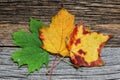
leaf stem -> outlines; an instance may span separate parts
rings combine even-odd
[[[65,57],[60,58],[58,62],[56,64],[57,58],[57,56],[56,56],[52,65],[51,68],[49,68],[47,72],[46,73],[46,74],[50,73],[50,80],[52,80],[52,73],[55,67],[59,62],[60,64],[60,60],[61,62],[64,58]]]
[[[77,67],[77,66],[66,60],[64,60],[64,57],[60,58],[57,56],[56,56],[52,65],[51,68],[48,69],[46,73],[47,74],[51,73],[50,74],[50,80],[52,80],[52,73],[54,69],[57,65],[59,63],[61,62],[59,61],[63,61],[69,64],[70,65],[75,66],[73,67]],[[58,62],[57,59],[57,58],[59,58]],[[56,62],[57,60],[57,64]]]
[[[47,72],[50,72],[50,80],[52,80],[52,73],[55,66],[56,60],[57,60],[57,56],[56,56],[54,61],[50,69],[51,70]]]
[[[62,60],[61,58],[59,59],[69,64],[70,65],[75,66],[73,67],[77,67],[77,66],[69,61],[65,60],[63,56]]]
[[[63,61],[69,64],[69,65],[73,65],[71,66],[77,67],[77,66],[68,61],[63,59]]]
[[[54,62],[53,62],[52,67],[47,70],[46,74],[50,73],[53,68],[56,67],[57,64],[60,63],[60,61],[62,61],[64,59],[64,57],[60,58],[59,61],[55,64],[56,60],[54,60]],[[55,59],[59,58],[56,56]],[[54,65],[53,65],[54,64]]]

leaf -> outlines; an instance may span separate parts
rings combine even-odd
[[[42,66],[44,63],[47,67],[48,66],[49,60],[49,56],[48,52],[47,52],[40,48],[36,47],[26,47],[21,50],[16,50],[12,56],[12,57],[15,63],[16,61],[19,65],[19,66],[27,64],[28,66],[28,74],[36,70],[39,70]]]
[[[19,30],[18,32],[13,33],[14,44],[18,46],[22,47],[22,50],[16,50],[11,57],[13,60],[19,64],[19,66],[25,65],[25,63],[28,67],[28,74],[29,74],[34,71],[37,70],[39,70],[42,66],[43,64],[48,65],[49,61],[49,53],[44,50],[40,48],[42,44],[41,40],[39,39],[39,35],[38,31],[39,32],[38,30],[40,29],[37,29],[42,27],[42,23],[35,20],[31,18],[30,25],[30,29],[32,33],[28,33],[23,30]]]
[[[42,43],[39,38],[35,33],[30,34],[24,31],[24,30],[20,30],[17,32],[13,33],[14,44],[21,47],[26,47],[35,46],[39,47],[43,44]]]
[[[41,29],[40,30],[40,37],[43,43],[43,48],[48,51],[52,53],[53,54],[58,54],[62,56],[69,56],[69,53],[66,47],[66,42],[65,44],[66,36],[70,35],[70,34],[74,27],[74,16],[69,13],[66,9],[62,8],[52,19],[52,23],[47,27],[45,27]]]
[[[100,56],[100,52],[103,47],[105,44],[111,37],[110,35],[104,35],[100,33],[96,32],[91,32],[87,30],[84,29],[83,24],[80,24],[76,26],[73,31],[69,37],[67,44],[67,46],[70,52],[70,56],[71,60],[77,67],[82,66],[100,66],[104,64]]]
[[[30,18],[30,31],[33,33],[37,33],[35,34],[39,35],[39,28],[42,28],[43,26],[43,25],[42,21],[38,21],[32,18]]]

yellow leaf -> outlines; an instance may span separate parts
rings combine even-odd
[[[84,29],[83,24],[80,24],[76,26],[70,36],[67,43],[67,46],[70,52],[70,56],[71,60],[75,65],[79,67],[80,66],[100,66],[104,64],[100,56],[100,52],[101,50],[105,44],[111,37],[110,35],[104,35],[100,33],[96,32],[91,32],[89,31]]]
[[[70,36],[70,34],[74,28],[74,16],[69,13],[66,9],[62,8],[53,18],[52,16],[52,23],[47,27],[43,27],[45,28],[40,29],[40,38],[42,39],[43,43],[43,48],[48,51],[52,53],[50,54],[58,54],[62,56],[69,56],[69,53],[66,47],[66,41],[65,43],[66,39],[66,38],[69,34]]]

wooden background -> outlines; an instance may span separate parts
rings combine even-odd
[[[114,80],[120,79],[120,0],[0,0],[0,80],[49,80],[49,75],[46,76],[45,73],[46,69],[44,68],[39,71],[40,72],[35,72],[28,76],[26,75],[27,71],[27,67],[25,66],[18,68],[16,63],[13,63],[10,57],[14,50],[19,49],[18,47],[13,44],[13,40],[11,36],[12,33],[21,29],[28,31],[29,22],[30,16],[39,20],[41,19],[44,23],[45,24],[49,24],[51,21],[51,17],[57,13],[60,9],[61,8],[61,4],[64,4],[64,7],[69,10],[68,11],[74,15],[75,15],[75,23],[76,25],[79,21],[80,22],[84,23],[86,27],[91,25],[92,30],[98,31],[107,34],[111,34],[114,36],[108,43],[105,47],[107,47],[102,51],[101,55],[106,64],[105,66],[101,67],[88,68],[84,68],[77,70],[76,70],[72,67],[66,63],[62,62],[55,68],[53,75],[53,80],[101,80],[105,80],[109,79]],[[51,60],[52,62],[53,58],[51,55]],[[50,63],[49,68],[51,64],[52,63]]]

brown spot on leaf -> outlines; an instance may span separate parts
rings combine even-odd
[[[76,47],[80,42],[81,44],[81,40],[79,39],[77,39],[75,43]]]
[[[85,52],[81,49],[79,50],[78,51],[79,54],[84,54],[85,56],[86,52]]]
[[[84,58],[76,54],[74,54],[74,59],[72,56],[71,60],[74,65],[77,65],[75,67],[77,68],[81,66],[87,66],[88,65],[84,59]]]
[[[78,29],[79,28],[75,27],[71,35],[70,36],[69,46],[68,44],[67,47],[69,49],[71,49],[71,45],[72,45],[75,39],[75,35],[77,34],[78,30]]]
[[[101,58],[100,59],[100,55],[97,60],[90,63],[89,67],[100,66],[104,65],[104,64]]]
[[[75,27],[71,35],[70,36],[71,39],[74,40],[75,36],[76,35],[78,31],[78,27],[75,26]]]
[[[84,35],[89,33],[91,32],[87,31],[83,28],[83,33]]]

